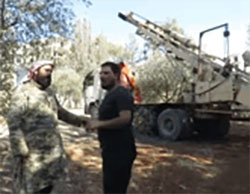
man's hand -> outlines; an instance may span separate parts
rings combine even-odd
[[[87,126],[86,127],[87,131],[94,131],[98,129],[100,127],[101,127],[102,122],[98,120],[94,119],[92,119],[87,122]]]

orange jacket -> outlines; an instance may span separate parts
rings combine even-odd
[[[128,64],[121,62],[123,63],[120,63],[121,72],[120,83],[120,84],[126,88],[131,92],[133,93],[134,101],[137,102],[141,102],[142,100],[141,96],[141,92],[139,88],[139,87],[136,86],[136,82],[134,76],[131,71],[128,65]]]

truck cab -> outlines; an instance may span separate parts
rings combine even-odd
[[[83,89],[84,107],[84,113],[92,116],[92,118],[97,118],[98,114],[98,109],[99,105],[103,99],[105,95],[106,91],[101,88],[100,80],[99,78],[99,74],[100,70],[99,69],[97,70],[93,70],[88,73],[85,78],[83,82]]]

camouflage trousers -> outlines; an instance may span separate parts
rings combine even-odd
[[[48,173],[49,169],[55,170],[54,166],[46,167],[48,168],[44,170],[44,174],[42,171],[38,173],[31,172],[31,171],[28,167],[27,169],[27,164],[25,160],[21,157],[15,157],[13,160],[13,193],[16,194],[35,194],[44,189],[47,187],[55,185],[59,178],[65,177],[66,169],[66,168],[62,169],[61,167],[59,171],[55,171],[50,174],[51,173]],[[64,167],[66,166],[65,164]]]

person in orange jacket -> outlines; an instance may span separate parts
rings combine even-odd
[[[142,101],[140,88],[136,85],[135,77],[134,76],[127,63],[121,62],[120,65],[121,71],[120,84],[126,88],[132,93],[133,93],[134,101],[140,103]]]

